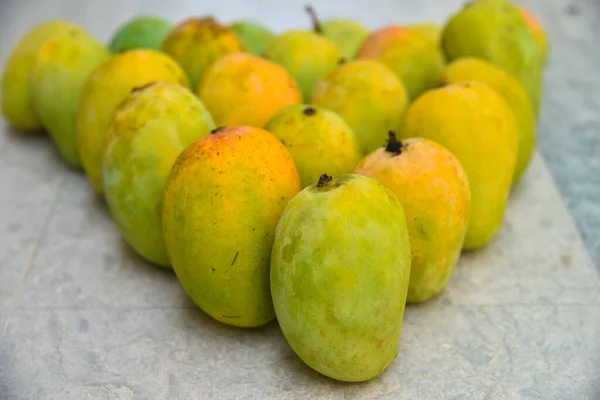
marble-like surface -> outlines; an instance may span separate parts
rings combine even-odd
[[[487,248],[464,255],[446,293],[427,304],[407,307],[399,356],[379,378],[363,384],[344,384],[325,378],[305,366],[290,349],[275,322],[258,329],[235,329],[213,321],[189,302],[171,271],[151,267],[133,253],[121,239],[103,203],[96,197],[84,175],[64,168],[48,138],[20,136],[0,121],[0,307],[0,399],[178,399],[239,398],[262,399],[322,398],[459,399],[600,399],[600,287],[598,273],[542,156],[538,154],[526,176],[512,194],[504,228]],[[598,79],[597,72],[589,77],[590,87],[580,84],[594,54],[586,27],[596,26],[599,8],[593,0],[574,2],[585,12],[565,14],[566,1],[529,0],[525,3],[551,24],[551,36],[556,48],[550,68],[540,134],[541,152],[546,156],[565,195],[592,249],[594,217],[600,210],[590,202],[591,189],[576,190],[576,200],[569,199],[575,187],[582,187],[597,179],[584,164],[593,159],[595,142],[592,111],[598,103],[591,91]],[[20,35],[31,25],[47,18],[65,18],[79,22],[104,41],[119,22],[141,11],[160,13],[174,19],[211,12],[227,21],[241,17],[261,18],[277,30],[306,25],[301,1],[259,1],[225,1],[208,4],[192,1],[98,2],[58,0],[0,0],[0,62]],[[396,21],[443,20],[461,1],[435,1],[383,0],[375,6],[360,2],[313,1],[325,17],[337,13],[356,17],[372,28]],[[570,70],[563,57],[587,50],[586,58]],[[570,144],[557,154],[547,147],[562,141]],[[578,129],[583,141],[568,140],[573,127]],[[582,161],[572,161],[581,149]],[[580,18],[578,26],[568,18]]]

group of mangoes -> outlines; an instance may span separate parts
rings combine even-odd
[[[9,123],[23,131],[47,130],[68,165],[83,168],[97,192],[103,195],[121,234],[136,252],[155,265],[172,266],[185,292],[201,309],[220,322],[241,327],[256,327],[277,319],[290,346],[311,368],[340,381],[364,381],[378,376],[397,355],[405,303],[423,302],[443,292],[463,250],[475,250],[490,242],[501,227],[511,188],[527,169],[535,147],[543,74],[549,49],[543,29],[530,13],[506,0],[475,0],[464,5],[442,27],[432,23],[387,26],[372,33],[355,21],[337,19],[321,23],[309,6],[313,27],[274,34],[259,23],[243,21],[225,25],[211,17],[186,19],[176,26],[161,18],[144,16],[129,21],[117,31],[108,45],[99,42],[81,27],[66,21],[51,21],[35,27],[20,40],[7,61],[2,78],[2,114]]]

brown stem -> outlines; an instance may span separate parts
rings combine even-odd
[[[330,176],[326,174],[322,174],[318,182],[317,186],[320,187],[326,186],[331,182],[333,178]]]
[[[306,11],[309,15],[311,19],[313,27],[314,32],[321,34],[323,33],[321,24],[319,19],[314,8],[310,5],[306,5],[305,8]]]
[[[388,134],[389,134],[389,137],[388,142],[386,147],[386,151],[392,153],[393,155],[397,155],[401,154],[403,145],[401,141],[397,140],[395,131],[390,130]]]

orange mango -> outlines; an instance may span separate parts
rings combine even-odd
[[[302,96],[299,88],[292,76],[282,67],[263,58],[248,53],[240,52],[222,58],[209,69],[201,86],[198,91],[199,96],[209,110],[218,126],[232,126],[247,125],[257,127],[262,127],[279,111],[291,105],[302,103]]]
[[[300,190],[300,179],[291,155],[277,138],[263,129],[246,126],[213,129],[213,134],[197,139],[179,155],[168,178],[163,203],[163,234],[168,254],[178,278],[189,297],[203,310],[218,321],[235,326],[252,327],[267,323],[275,318],[270,289],[269,276],[271,253],[276,226],[286,205]]]
[[[542,54],[542,58],[544,65],[547,63],[549,57],[550,51],[548,40],[545,30],[543,26],[533,13],[523,6],[517,4],[517,7],[523,16],[526,20],[540,49]]]
[[[413,303],[426,301],[442,292],[453,274],[463,246],[469,220],[470,202],[471,195],[467,175],[457,158],[444,147],[430,140],[418,138],[407,139],[401,142],[396,139],[394,132],[390,132],[390,139],[387,146],[378,149],[363,159],[356,168],[354,173],[375,178],[394,193],[402,205],[406,215],[412,258],[410,280],[408,288],[407,301]]]

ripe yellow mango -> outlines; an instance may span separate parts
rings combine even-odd
[[[341,65],[327,75],[318,84],[313,93],[312,102],[316,106],[331,110],[340,115],[353,130],[359,143],[361,153],[365,155],[386,143],[388,130],[398,130],[401,126],[408,103],[407,93],[403,84],[393,72],[385,65],[375,60],[355,60]]]
[[[463,58],[455,61],[448,65],[442,77],[443,83],[456,84],[471,81],[479,81],[486,84],[503,96],[511,108],[517,120],[519,131],[518,157],[513,179],[513,184],[519,180],[528,167],[536,146],[536,129],[535,116],[528,96],[524,88],[516,78],[499,67],[485,60],[476,58]]]
[[[470,202],[471,194],[467,175],[457,158],[449,151],[442,146],[428,139],[416,138],[407,139],[401,142],[397,140],[394,133],[390,131],[390,139],[387,146],[378,149],[366,157],[359,164],[353,172],[376,179],[393,192],[400,201],[406,214],[412,257],[410,281],[407,296],[407,302],[416,303],[428,300],[442,292],[447,285],[456,267],[464,242],[469,220]]]
[[[115,55],[95,69],[85,82],[78,109],[77,118],[77,137],[79,153],[83,167],[92,184],[98,193],[102,193],[103,189],[102,178],[102,165],[105,147],[107,143],[108,131],[116,109],[133,89],[144,86],[151,82],[162,81],[180,84],[189,88],[189,83],[183,71],[175,61],[164,53],[149,49],[136,49]]]
[[[400,137],[404,139],[415,137],[430,139],[440,144],[449,150],[457,157],[467,174],[471,190],[471,210],[469,224],[464,243],[464,249],[471,250],[482,247],[494,237],[502,225],[518,154],[518,127],[515,116],[507,102],[502,96],[485,84],[474,81],[461,84],[448,85],[425,93],[408,109]]]
[[[214,129],[214,134],[202,137],[186,148],[177,159],[168,178],[163,205],[163,231],[166,247],[174,270],[186,293],[203,310],[218,321],[235,326],[252,327],[267,323],[275,318],[269,285],[269,267],[275,228],[285,206],[300,191],[300,179],[292,158],[285,146],[273,135],[259,128],[243,126]]]

